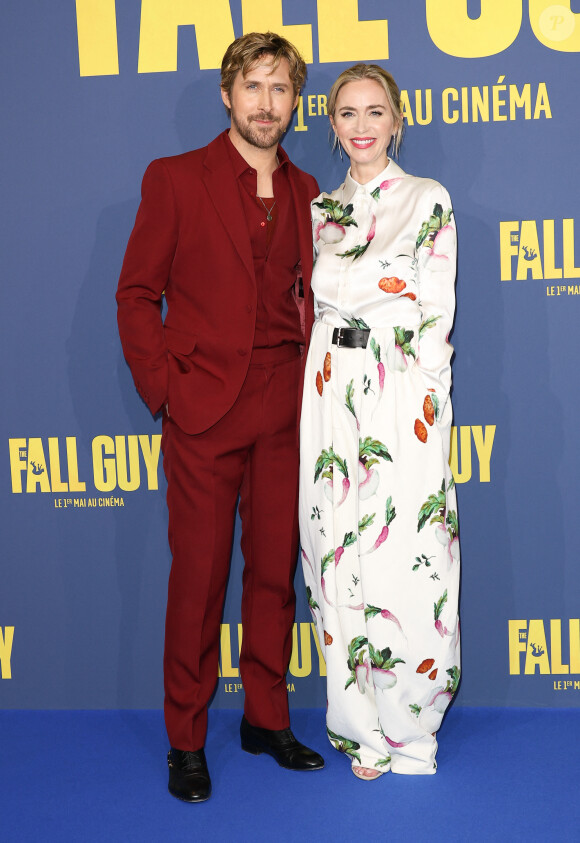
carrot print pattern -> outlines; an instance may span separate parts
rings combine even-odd
[[[354,418],[358,431],[360,428],[360,424],[358,420],[354,406],[354,390],[353,381],[352,379],[348,385],[347,383],[345,398],[345,405]]]
[[[438,238],[443,233],[444,235],[454,213],[450,207],[446,212],[439,203],[435,203],[432,213],[428,220],[423,222],[417,238],[416,244],[417,248],[421,247],[433,249]]]
[[[449,677],[445,686],[439,686],[432,690],[424,706],[417,704],[411,704],[409,707],[411,714],[417,717],[422,728],[428,733],[434,733],[439,727],[444,714],[457,690],[460,678],[460,671],[459,666],[455,665],[446,671]]]
[[[364,255],[375,236],[376,228],[376,217],[373,215],[370,227],[366,238],[366,242],[362,245],[358,245],[350,249],[343,253],[337,253],[337,257],[344,258],[352,258],[354,261],[360,258]]]
[[[417,532],[421,531],[428,522],[436,528],[436,539],[447,551],[448,562],[451,563],[459,560],[459,528],[456,510],[447,510],[446,482],[443,478],[441,489],[436,493],[429,496],[427,500],[421,507],[418,518]],[[451,478],[447,491],[452,490],[455,481]]]
[[[326,198],[319,202],[312,202],[313,206],[321,209],[324,213],[322,219],[315,222],[314,229],[314,237],[315,243],[320,240],[327,244],[335,244],[341,241],[345,236],[347,227],[352,226],[357,227],[357,223],[351,215],[353,210],[352,203],[344,207],[337,201]]]
[[[387,191],[394,185],[402,180],[401,176],[389,179],[383,180],[377,187],[372,190],[370,194],[375,201],[378,201],[380,197],[382,191]]]
[[[345,690],[356,683],[360,693],[364,694],[367,689],[371,687],[371,666],[367,654],[368,639],[363,636],[358,636],[352,639],[348,647],[348,655],[347,664],[350,674],[345,685]]]
[[[382,609],[374,606],[369,605],[365,607],[364,613],[365,615],[365,620],[367,620],[378,615],[382,618],[393,622],[399,629],[402,634],[403,631],[400,623],[393,613],[386,609]]]
[[[380,651],[374,648],[372,644],[369,644],[369,651],[371,663],[372,679],[375,688],[382,690],[388,690],[392,688],[396,685],[398,678],[393,669],[398,664],[405,664],[404,660],[400,658],[393,658],[391,650],[388,646]]]
[[[350,483],[347,464],[346,461],[341,459],[334,451],[332,447],[322,451],[316,462],[314,474],[314,482],[316,483],[320,476],[327,481],[324,487],[325,494],[330,501],[333,502],[334,474],[334,467],[336,466],[339,472],[343,475],[342,484],[342,495],[336,505],[337,507],[344,503],[350,488]]]
[[[406,372],[408,365],[408,357],[415,359],[416,354],[411,342],[414,336],[414,331],[405,329],[400,327],[393,328],[394,336],[387,348],[386,359],[388,369],[392,372]]]
[[[440,618],[442,612],[448,599],[447,588],[438,600],[434,604],[434,612],[435,628],[441,637],[448,635],[452,635],[454,631],[449,631],[446,626],[444,626]]]
[[[373,336],[370,343],[372,352],[377,363],[379,390],[378,401],[382,398],[384,388],[385,376],[385,367],[381,360],[381,348]]]
[[[384,444],[380,441],[367,436],[364,440],[359,437],[359,453],[358,457],[359,465],[359,481],[358,490],[359,500],[366,500],[377,492],[380,477],[377,469],[373,467],[378,464],[380,459],[384,459],[385,461],[392,462],[392,457]]]
[[[396,512],[394,506],[392,506],[392,498],[389,496],[386,502],[385,513],[385,525],[381,530],[376,540],[371,548],[367,550],[365,555],[373,553],[387,540],[389,533],[389,527],[396,516]]]
[[[327,729],[327,733],[330,741],[338,751],[347,755],[361,763],[360,754],[356,751],[360,749],[360,744],[355,741],[349,739],[335,733],[328,728]]]

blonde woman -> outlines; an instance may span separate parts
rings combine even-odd
[[[459,682],[459,549],[455,490],[448,463],[452,409],[450,399],[452,348],[448,340],[454,316],[456,253],[455,220],[448,192],[436,181],[407,174],[388,155],[388,149],[398,152],[403,130],[399,90],[392,76],[377,65],[358,64],[339,75],[329,94],[328,111],[336,140],[351,162],[343,185],[311,202],[316,263],[312,280],[316,316],[306,368],[301,428],[300,520],[303,564],[309,601],[327,663],[328,700],[327,727],[330,743],[350,757],[355,776],[370,781],[389,771],[407,774],[435,773],[436,733]]]

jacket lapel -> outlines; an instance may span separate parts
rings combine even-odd
[[[250,241],[239,191],[230,158],[223,146],[224,141],[221,134],[208,145],[204,166],[203,180],[215,209],[225,229],[250,276],[255,281],[254,268]]]
[[[306,186],[300,178],[294,165],[290,164],[290,181],[294,202],[298,227],[299,243],[302,267],[302,275],[305,301],[309,301],[310,293],[310,284],[313,266],[313,245],[310,206],[311,197]]]

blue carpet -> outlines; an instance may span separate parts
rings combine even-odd
[[[437,775],[426,777],[398,776],[390,773],[371,783],[357,781],[350,771],[348,761],[326,743],[323,711],[293,711],[293,727],[298,737],[324,754],[328,766],[321,772],[297,773],[280,769],[269,756],[254,757],[240,751],[238,735],[239,713],[228,711],[211,711],[207,754],[214,788],[211,800],[194,806],[179,802],[167,794],[166,740],[161,712],[136,711],[74,712],[2,712],[0,771],[0,840],[12,843],[27,841],[283,841],[390,840],[405,841],[580,841],[580,710],[478,709],[455,707],[450,713],[441,732]]]

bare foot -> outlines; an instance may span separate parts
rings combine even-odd
[[[362,780],[370,781],[374,780],[384,774],[382,772],[375,769],[361,766],[352,766],[352,771],[354,775],[358,778]]]

